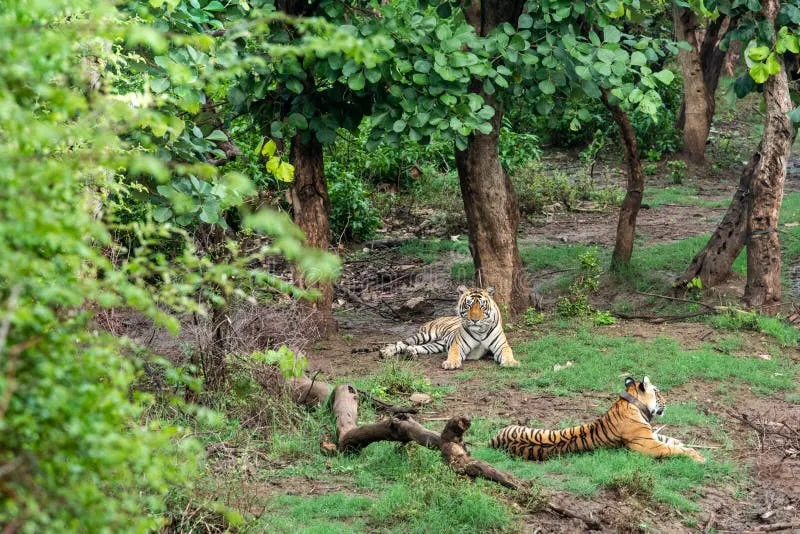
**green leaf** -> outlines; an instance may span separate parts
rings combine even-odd
[[[604,48],[600,48],[597,52],[597,57],[600,61],[609,65],[614,62],[615,58],[615,53],[612,51]]]
[[[543,80],[539,82],[538,86],[541,92],[546,95],[551,95],[555,93],[556,89],[555,85],[552,81],[548,79],[549,80]]]
[[[748,54],[749,58],[754,61],[762,61],[767,58],[770,52],[769,48],[765,46],[758,46],[749,49]]]
[[[292,77],[285,82],[287,89],[296,94],[301,94],[304,88],[302,82],[296,78]]]
[[[653,76],[665,85],[669,85],[674,79],[674,74],[670,69],[665,69],[660,71],[652,74]]]
[[[273,139],[269,139],[264,145],[261,151],[261,155],[265,155],[271,158],[276,154],[277,146]]]
[[[228,137],[225,133],[220,130],[213,130],[206,138],[207,140],[212,141],[228,141]]]
[[[294,166],[286,162],[281,162],[275,174],[276,178],[281,181],[288,183],[294,181],[294,173],[295,169]]]
[[[775,52],[772,52],[767,58],[766,65],[768,71],[770,75],[774,75],[779,73],[781,69],[781,65],[779,61]]]
[[[475,114],[480,118],[487,121],[491,119],[495,115],[495,111],[492,107],[488,106],[484,106]]]
[[[787,115],[793,123],[797,124],[800,123],[800,107],[798,107],[793,110],[787,113]]]
[[[769,77],[769,70],[765,63],[760,62],[754,64],[749,70],[750,77],[757,83],[761,84],[765,82]]]
[[[485,135],[487,135],[491,133],[493,129],[491,124],[489,123],[482,123],[477,126],[477,130],[481,133]]]
[[[287,119],[287,123],[291,126],[299,130],[303,130],[308,128],[308,122],[305,116],[300,113],[295,112],[288,115]]]
[[[578,76],[582,79],[587,80],[591,78],[591,72],[588,67],[581,65],[575,67],[575,71]]]
[[[422,73],[426,73],[430,72],[431,68],[431,64],[428,60],[418,59],[414,64],[414,69],[418,72]]]
[[[156,208],[153,213],[153,217],[155,221],[161,223],[165,222],[171,218],[173,214],[171,209],[165,206],[161,206]]]
[[[357,91],[362,90],[365,86],[365,76],[362,72],[358,72],[352,76],[348,80],[348,85],[352,90]]]
[[[621,32],[615,26],[611,25],[606,25],[603,31],[604,37],[604,43],[618,43],[621,38]]]
[[[220,1],[216,0],[213,0],[203,8],[203,10],[213,12],[220,11],[224,11],[225,7]]]
[[[399,119],[395,121],[393,125],[392,130],[397,133],[401,133],[406,127],[406,123],[403,119]]]
[[[170,80],[167,78],[158,78],[150,80],[150,88],[154,93],[159,94],[167,90],[170,86]]]
[[[643,66],[647,64],[647,59],[644,53],[638,51],[634,51],[631,55],[630,64],[636,66]]]
[[[381,78],[381,74],[380,70],[376,69],[368,69],[365,74],[367,80],[372,84],[377,83]]]
[[[533,18],[529,14],[525,13],[520,15],[518,19],[517,27],[520,29],[530,29],[533,25]]]

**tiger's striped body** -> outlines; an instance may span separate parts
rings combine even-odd
[[[626,391],[602,417],[592,423],[561,430],[546,430],[514,425],[503,428],[489,443],[490,447],[499,448],[526,459],[542,461],[551,456],[565,453],[587,451],[600,447],[626,447],[652,457],[662,457],[674,455],[686,455],[699,462],[706,462],[701,455],[678,440],[655,433],[650,424],[652,414],[662,415],[664,408],[663,397],[645,376],[642,382],[636,382],[631,378],[626,379]]]
[[[389,357],[401,352],[416,355],[447,352],[447,358],[441,366],[445,369],[459,369],[465,359],[479,359],[487,352],[492,354],[496,362],[503,366],[517,366],[517,362],[503,332],[500,310],[491,298],[491,288],[487,290],[475,288],[468,289],[462,286],[458,289],[462,292],[457,306],[458,316],[443,317],[435,319],[423,325],[415,335],[381,349],[380,353],[381,357]]]

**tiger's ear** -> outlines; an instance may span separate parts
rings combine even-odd
[[[626,389],[631,387],[631,386],[635,384],[635,380],[631,377],[630,376],[625,378],[625,387]]]
[[[459,285],[457,288],[457,291],[461,294],[462,294],[466,292],[468,288],[467,287],[463,285]]]
[[[648,376],[644,376],[642,381],[640,384],[639,389],[643,392],[645,392],[647,386],[650,386],[651,384]]]
[[[495,288],[492,286],[487,286],[485,289],[485,290],[490,296],[494,294],[495,292]]]

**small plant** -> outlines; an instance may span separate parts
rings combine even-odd
[[[513,131],[511,122],[508,117],[504,117],[500,133],[499,142],[499,158],[503,166],[506,170],[511,171],[520,168],[532,161],[539,161],[542,155],[541,142],[538,136],[530,133],[520,133]]]
[[[580,152],[579,157],[584,164],[588,166],[595,162],[599,154],[605,146],[606,137],[606,133],[598,129],[594,134],[591,142],[587,148]]]
[[[668,177],[673,184],[678,185],[682,184],[685,178],[685,173],[687,168],[687,164],[681,160],[674,160],[666,162],[666,165],[669,170]]]
[[[529,307],[524,314],[523,318],[526,326],[532,326],[540,324],[545,320],[545,316],[542,312],[538,312],[535,308]]]
[[[605,311],[597,310],[593,317],[594,324],[598,326],[604,326],[616,324],[616,320],[609,311]]]
[[[353,339],[353,335],[348,333],[342,335],[343,340],[347,343],[351,342]]]
[[[306,357],[301,354],[299,355],[284,345],[277,350],[270,350],[260,353],[253,354],[253,358],[257,361],[269,364],[277,364],[282,375],[286,378],[301,376],[306,367],[308,362]]]
[[[349,172],[338,172],[335,165],[330,165],[331,169],[325,169],[329,176],[330,220],[331,230],[333,241],[350,240],[360,241],[370,238],[381,224],[380,214],[371,202],[370,191],[363,181]]]
[[[652,176],[656,174],[658,167],[656,163],[649,163],[643,166],[643,171],[644,175],[648,176]]]
[[[578,256],[581,265],[579,274],[575,277],[570,285],[567,295],[559,298],[557,306],[557,310],[559,314],[565,317],[584,317],[589,315],[593,311],[589,304],[589,297],[599,286],[599,279],[601,272],[599,260],[595,250],[590,250]]]
[[[521,213],[541,213],[545,208],[554,204],[562,204],[566,210],[574,205],[578,196],[578,192],[574,185],[570,183],[566,175],[557,172],[552,174],[545,173],[539,164],[530,164],[520,169],[511,176],[518,198]]]
[[[609,482],[608,487],[615,490],[622,496],[634,496],[644,500],[652,500],[655,494],[655,490],[657,485],[657,480],[653,474],[634,470],[634,471],[617,475]]]
[[[661,159],[663,154],[660,150],[651,148],[646,150],[645,156],[648,161],[652,162],[656,162]]]

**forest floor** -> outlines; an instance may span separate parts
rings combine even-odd
[[[379,360],[376,348],[407,336],[432,317],[454,313],[458,285],[470,282],[473,273],[457,196],[450,196],[452,216],[443,216],[447,203],[434,207],[402,195],[390,200],[381,237],[393,240],[387,248],[343,248],[343,273],[337,284],[335,311],[340,330],[323,342],[293,344],[308,357],[307,375],[333,384],[346,382],[387,401],[406,405],[414,392],[430,396],[416,419],[438,432],[450,416],[469,415],[473,421],[466,435],[473,455],[527,480],[561,505],[597,519],[607,532],[759,532],[788,523],[800,532],[800,357],[798,328],[783,319],[733,312],[657,324],[642,320],[607,320],[613,314],[660,316],[702,310],[700,303],[738,307],[744,284],[744,254],[736,262],[732,279],[720,287],[692,292],[685,303],[662,298],[722,217],[738,181],[738,170],[758,137],[749,126],[730,119],[709,147],[709,159],[723,164],[688,170],[676,180],[663,163],[650,166],[631,270],[622,277],[601,272],[599,289],[589,295],[592,311],[581,317],[564,317],[556,312],[558,299],[582,273],[580,256],[590,251],[604,268],[608,263],[616,229],[616,207],[584,201],[568,210],[553,205],[544,215],[525,216],[518,239],[537,308],[504,324],[520,367],[506,370],[487,360],[465,362],[463,370],[442,371],[442,355],[387,361]],[[582,532],[586,525],[543,509],[540,499],[521,500],[513,492],[482,481],[463,480],[443,466],[438,453],[412,445],[376,443],[356,455],[326,456],[320,452],[320,439],[334,430],[329,410],[307,413],[267,396],[234,367],[231,389],[217,408],[226,414],[225,421],[182,420],[207,447],[209,469],[188,496],[176,493],[169,531],[221,531],[235,524],[241,532]],[[655,460],[624,450],[604,450],[561,457],[542,463],[517,460],[487,446],[487,440],[506,424],[521,422],[551,429],[594,420],[614,402],[627,376],[649,376],[668,401],[661,432],[695,446],[708,460],[702,466],[685,457]],[[800,172],[792,161],[780,220],[785,264],[785,317],[795,310],[800,251]],[[192,340],[170,340],[145,327],[137,334],[157,352],[183,358]],[[547,154],[544,166],[577,160],[572,154]],[[379,419],[369,403],[361,403],[359,423]],[[618,183],[620,174],[608,167],[605,179]]]

